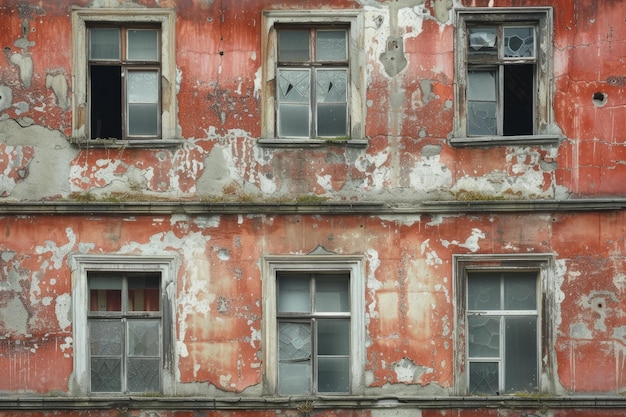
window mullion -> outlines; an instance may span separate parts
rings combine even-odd
[[[501,136],[504,134],[504,64],[499,63],[497,67],[498,87],[496,92],[497,96],[496,98],[497,102],[497,134]]]
[[[505,320],[502,315],[500,318],[500,349],[498,362],[499,372],[499,380],[498,384],[500,393],[505,393],[505,377],[506,379],[505,370],[505,362],[506,350],[505,352],[506,344],[506,337],[505,333],[506,331]]]
[[[312,352],[311,363],[311,388],[313,393],[316,394],[318,393],[318,361],[317,322],[316,318],[312,316],[311,321],[311,348]]]
[[[310,134],[311,138],[317,138],[317,100],[316,96],[317,90],[317,68],[311,64],[310,71],[311,80],[310,83]]]

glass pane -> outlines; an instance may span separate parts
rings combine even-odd
[[[310,72],[307,70],[290,70],[278,69],[278,98],[279,102],[283,103],[287,102],[292,103],[309,103],[310,93]]]
[[[469,36],[469,46],[468,51],[470,55],[479,53],[482,54],[497,54],[497,28],[493,27],[481,27],[477,28],[468,28]]]
[[[161,340],[160,335],[160,322],[156,320],[132,320],[128,322],[128,354],[135,356],[159,356]]]
[[[468,310],[499,310],[501,305],[500,282],[500,273],[492,273],[486,272],[484,273],[472,273],[468,274]]]
[[[123,327],[120,320],[92,320],[89,322],[90,326],[90,356],[117,356],[122,354]]]
[[[504,279],[504,288],[505,304],[504,308],[507,310],[536,310],[537,306],[536,301],[536,288],[537,278],[536,273],[519,273],[507,275]]]
[[[160,311],[160,279],[158,274],[154,275],[147,275],[128,277],[128,311]]]
[[[468,135],[472,136],[485,135],[497,135],[496,102],[474,102],[470,101],[468,104],[468,112],[467,116],[468,128]]]
[[[470,362],[469,367],[469,389],[471,394],[495,395],[498,394],[499,388],[498,386],[499,382],[498,362]]]
[[[127,98],[129,103],[158,103],[159,90],[158,73],[157,71],[129,71],[127,89],[128,89]]]
[[[321,319],[317,321],[317,347],[319,355],[349,355],[350,347],[350,324],[349,320],[323,320]]]
[[[278,123],[279,135],[281,137],[309,137],[310,135],[309,117],[310,113],[308,105],[286,104],[281,104],[279,107],[279,119]]]
[[[93,28],[89,30],[89,58],[93,60],[120,60],[120,28]]]
[[[91,368],[91,392],[121,392],[122,388],[121,381],[121,358],[91,358],[90,364]]]
[[[468,356],[474,358],[484,358],[488,357],[495,358],[500,358],[500,317],[468,316]]]
[[[347,32],[343,30],[339,31],[321,30],[317,32],[317,39],[316,52],[317,54],[316,61],[345,61],[347,58],[347,46],[346,38]]]
[[[317,82],[316,89],[316,103],[345,103],[347,100],[347,71],[343,70],[318,70],[316,73]]]
[[[504,27],[503,31],[504,41],[504,57],[535,57],[534,38],[534,27]]]
[[[310,279],[308,275],[281,275],[278,278],[278,304],[277,308],[278,312],[311,312]]]
[[[278,34],[278,59],[282,62],[305,62],[310,60],[310,52],[309,31],[299,30],[281,30]]]
[[[312,355],[311,334],[311,327],[309,323],[301,323],[279,322],[279,361],[297,361],[310,360]]]
[[[279,379],[278,384],[279,393],[287,395],[292,394],[310,394],[312,385],[311,378],[312,378],[311,361],[303,361],[301,362],[280,362],[278,366]]]
[[[537,391],[538,387],[537,325],[537,317],[505,317],[505,390],[507,393],[516,392],[532,392]]]
[[[317,126],[318,136],[323,137],[344,137],[348,135],[347,128],[347,104],[318,104],[317,111]]]
[[[158,132],[158,104],[129,104],[128,109],[129,112],[128,117],[128,132],[130,136],[156,136]]]
[[[160,392],[160,359],[136,358],[128,359],[127,369],[128,378],[127,376],[128,390],[131,392]]]
[[[155,29],[130,29],[127,31],[128,41],[128,47],[127,56],[129,60],[154,61],[158,61],[158,31]]]
[[[494,102],[497,100],[496,91],[496,70],[491,71],[468,71],[468,77],[467,96],[469,101],[490,101]]]
[[[326,357],[318,357],[318,392],[349,392],[350,388],[350,373],[349,358],[345,357],[334,357],[330,358]]]
[[[317,312],[350,312],[349,293],[349,277],[346,275],[334,275],[319,277],[316,281],[315,308]]]

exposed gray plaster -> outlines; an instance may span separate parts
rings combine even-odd
[[[20,71],[20,78],[25,87],[28,88],[30,87],[33,74],[33,64],[32,59],[29,55],[16,53],[10,57],[11,62],[19,67]]]
[[[67,92],[68,92],[68,86],[67,82],[63,73],[58,72],[56,73],[51,73],[46,76],[46,88],[51,88],[56,96],[57,105],[64,110],[68,109],[70,104]]]
[[[385,52],[382,53],[379,58],[387,74],[391,77],[398,75],[407,65],[407,60],[404,54],[403,41],[401,37],[390,37],[387,40],[387,46]]]
[[[10,333],[24,335],[28,334],[28,330],[27,326],[28,320],[28,312],[22,301],[18,297],[14,297],[9,299],[4,307],[0,308],[0,323],[2,323],[3,334]]]
[[[7,86],[3,85],[0,85],[0,111],[6,110],[7,109],[11,107],[13,98],[12,94],[12,90]]]

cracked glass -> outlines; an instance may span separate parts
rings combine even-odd
[[[505,26],[503,29],[503,41],[504,57],[509,58],[518,58],[520,57],[531,58],[535,56],[535,44],[534,27],[530,26],[526,27],[509,27]]]
[[[497,134],[497,115],[496,70],[490,71],[468,71],[468,89],[467,93],[468,105],[467,118],[469,135],[493,135]]]

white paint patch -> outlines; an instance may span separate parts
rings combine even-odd
[[[620,291],[624,291],[626,288],[626,274],[621,273],[617,274],[613,277],[613,282],[616,288]]]
[[[41,255],[46,254],[50,254],[50,259],[54,264],[54,268],[57,269],[61,268],[63,261],[70,252],[76,243],[76,237],[72,229],[68,227],[66,230],[66,235],[68,239],[68,243],[64,245],[59,247],[55,242],[49,240],[45,242],[45,246],[35,246],[35,253]]]
[[[412,188],[420,192],[426,193],[441,190],[446,190],[450,188],[452,184],[452,173],[446,166],[440,162],[440,155],[423,157],[415,163],[411,171],[409,179]]]
[[[59,327],[63,330],[68,329],[71,325],[71,298],[70,294],[61,294],[56,298],[55,309],[55,313]]]
[[[471,234],[464,243],[458,243],[460,242],[455,240],[453,241],[441,240],[442,245],[447,248],[452,245],[462,247],[474,252],[479,251],[480,247],[478,243],[480,239],[484,239],[486,236],[484,232],[477,228],[473,228]]]

